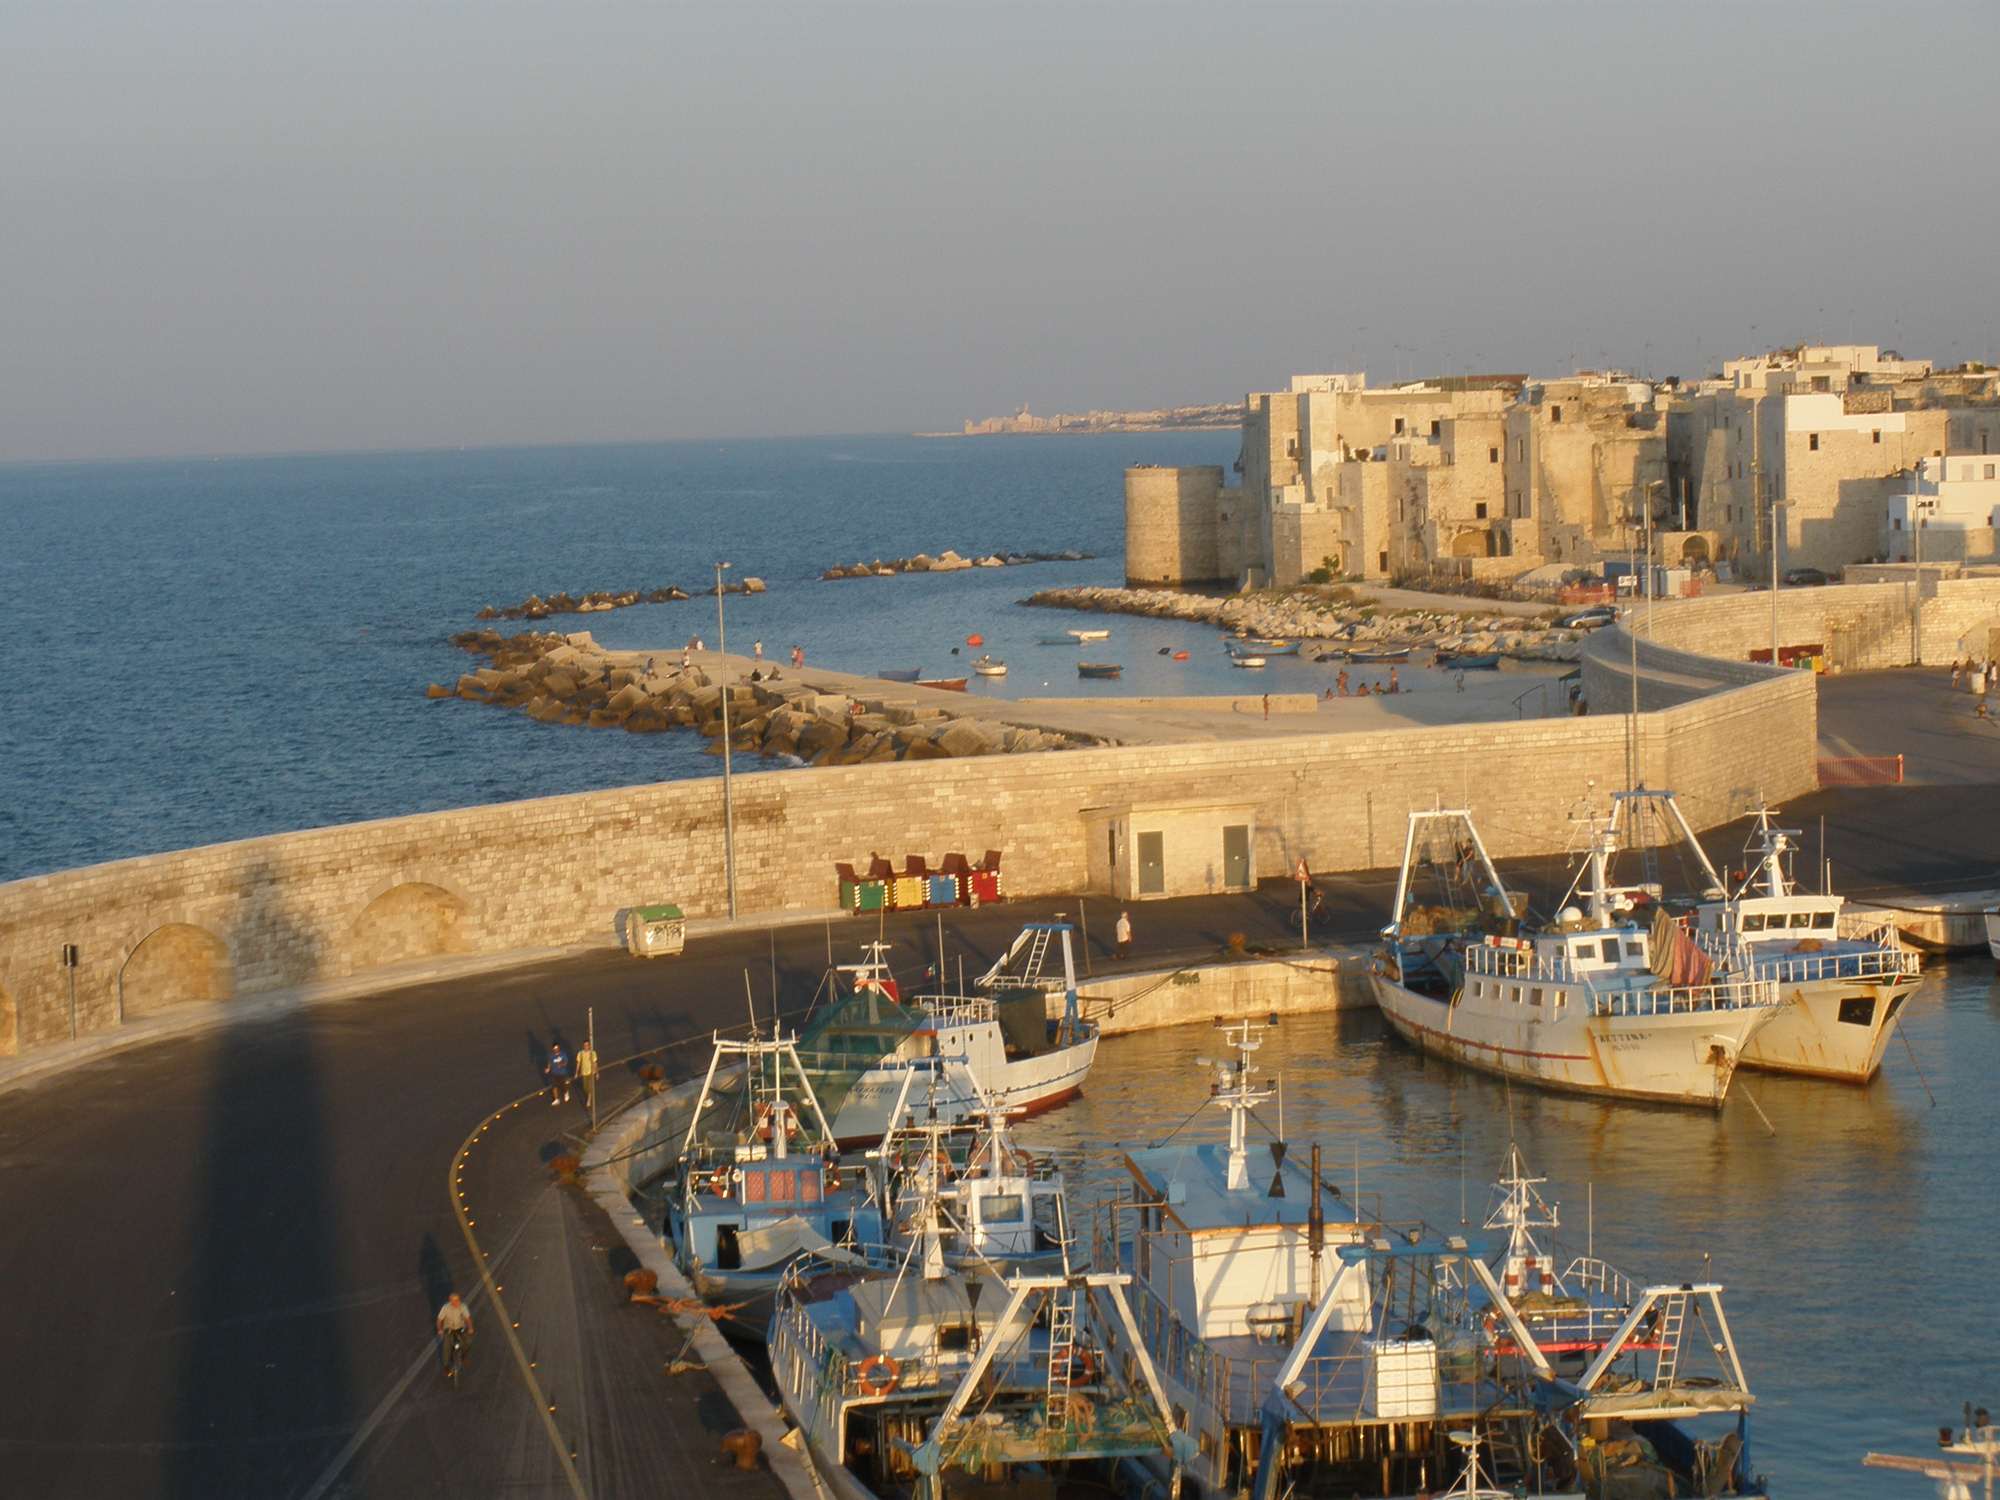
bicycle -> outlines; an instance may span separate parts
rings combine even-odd
[[[464,1365],[469,1336],[464,1329],[447,1329],[442,1332],[443,1349],[442,1353],[444,1373],[447,1380],[456,1390],[460,1373]]]

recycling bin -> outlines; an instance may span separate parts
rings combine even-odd
[[[628,951],[634,956],[648,957],[682,954],[685,945],[686,925],[684,914],[677,905],[662,904],[635,908],[629,913],[626,928]]]

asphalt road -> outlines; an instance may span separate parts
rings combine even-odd
[[[872,928],[852,922],[705,939],[680,960],[641,962],[608,953],[304,1008],[136,1049],[0,1095],[0,1255],[9,1293],[0,1303],[0,1467],[7,1495],[366,1496],[569,1494],[540,1417],[488,1322],[463,1392],[446,1391],[431,1364],[430,1319],[445,1293],[477,1284],[446,1190],[455,1148],[488,1112],[535,1087],[550,1038],[579,1039],[591,1006],[607,1060],[742,1021],[745,971],[760,1005],[799,1011],[816,991],[830,956],[847,962]],[[770,1495],[772,1480],[722,1468],[713,1441],[732,1416],[703,1376],[662,1377],[675,1338],[666,1322],[616,1304],[619,1247],[600,1214],[549,1180],[546,1160],[572,1140],[582,1114],[536,1104],[508,1114],[476,1151],[465,1189],[526,1341],[590,1494],[610,1497],[696,1482],[722,1496]],[[1906,753],[1922,784],[1825,792],[1785,809],[1816,858],[1819,822],[1842,889],[2000,884],[2000,780],[1984,770],[1992,730],[1966,720],[1962,703],[1914,673],[1828,679],[1823,700],[1830,753]],[[1282,882],[1249,896],[1148,904],[1134,912],[1139,964],[1215,950],[1233,932],[1280,942],[1295,933],[1294,887]],[[1025,917],[1049,914],[1056,902],[948,913],[944,942],[970,969],[997,955]],[[1392,871],[1326,879],[1331,913],[1315,934],[1362,939],[1386,918]],[[932,918],[889,917],[899,967],[921,967],[937,940]],[[1092,901],[1090,966],[1104,969],[1114,906]],[[1515,871],[1539,893],[1565,883],[1559,860]],[[1718,863],[1728,863],[1744,839],[1738,826],[1708,838]],[[706,1055],[698,1044],[668,1055],[692,1069]]]

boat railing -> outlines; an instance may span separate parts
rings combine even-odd
[[[1916,952],[1893,945],[1833,952],[1775,951],[1777,945],[1744,943],[1728,934],[1705,932],[1697,934],[1698,945],[1728,971],[1768,978],[1785,985],[1830,980],[1884,981],[1921,975],[1921,957]]]
[[[996,1014],[993,1000],[988,996],[964,995],[918,996],[913,1003],[931,1016],[935,1022],[946,1024],[963,1024],[993,1021]]]
[[[1894,914],[1874,911],[1858,911],[1843,909],[1838,917],[1837,934],[1844,939],[1873,943],[1886,948],[1902,950],[1903,946]]]
[[[1629,1307],[1637,1297],[1637,1290],[1628,1276],[1601,1259],[1581,1255],[1573,1259],[1560,1278],[1565,1285],[1596,1293],[1614,1303]]]
[[[1580,976],[1563,953],[1542,954],[1529,947],[1504,946],[1491,940],[1468,946],[1464,954],[1466,972],[1484,977],[1536,980],[1570,983],[1580,982]]]
[[[1590,1000],[1594,1014],[1601,1017],[1658,1016],[1736,1010],[1776,1006],[1780,999],[1777,981],[1767,978],[1718,980],[1699,985],[1677,986],[1648,986],[1643,988],[1595,991]]]

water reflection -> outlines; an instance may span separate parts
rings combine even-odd
[[[1517,1140],[1562,1207],[1566,1249],[1595,1251],[1639,1276],[1680,1281],[1710,1271],[1729,1287],[1728,1312],[1759,1398],[1756,1461],[1786,1493],[1862,1491],[1858,1457],[1868,1447],[1917,1452],[1928,1429],[1953,1417],[1964,1399],[1992,1402],[1996,1201],[1990,1183],[1994,1137],[1988,1083],[2000,1069],[2000,985],[1987,962],[1931,970],[1904,1010],[1909,1047],[1893,1042],[1882,1076],[1865,1088],[1746,1072],[1739,1080],[1770,1119],[1769,1131],[1745,1097],[1733,1097],[1721,1115],[1545,1095],[1429,1060],[1401,1044],[1374,1011],[1300,1018],[1271,1031],[1258,1061],[1283,1080],[1285,1132],[1296,1151],[1320,1143],[1329,1175],[1380,1195],[1387,1214],[1445,1225],[1482,1218],[1507,1139]],[[1032,1144],[1084,1152],[1086,1177],[1103,1182],[1121,1174],[1116,1149],[1154,1142],[1176,1128],[1184,1141],[1222,1139],[1223,1113],[1207,1104],[1207,1075],[1192,1059],[1222,1053],[1219,1034],[1191,1027],[1106,1041],[1083,1099],[1022,1127]],[[1874,1493],[1899,1493],[1899,1480],[1869,1475]]]

